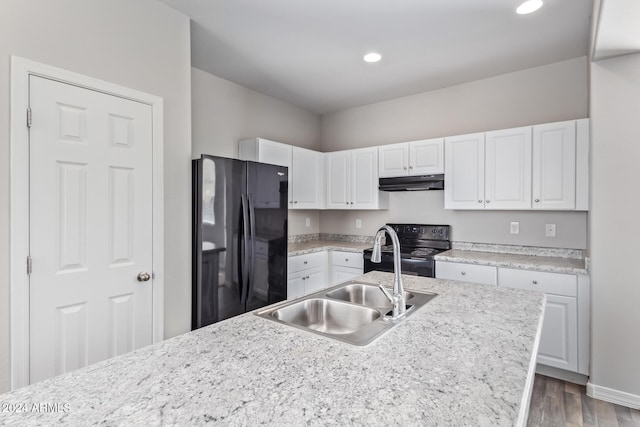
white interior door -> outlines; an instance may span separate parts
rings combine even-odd
[[[33,118],[30,134],[30,255],[34,263],[30,279],[30,382],[36,382],[152,343],[152,280],[139,281],[139,273],[152,271],[152,110],[149,105],[35,76],[30,76],[30,102]]]

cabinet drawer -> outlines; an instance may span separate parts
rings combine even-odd
[[[325,251],[313,253],[288,257],[288,272],[291,273],[297,272],[306,269],[318,267],[326,267],[327,252]]]
[[[436,261],[436,278],[453,280],[476,283],[495,285],[497,284],[497,268],[492,266],[485,266],[481,265]]]
[[[556,273],[541,272],[528,270],[521,270],[505,268],[499,268],[498,276],[499,274],[498,282],[500,286],[522,289],[535,290],[550,294],[561,295],[575,297],[577,294],[577,278],[575,275]]]
[[[347,252],[339,251],[332,251],[332,259],[331,264],[334,266],[340,266],[357,268],[362,269],[364,264],[363,257],[362,253]]]

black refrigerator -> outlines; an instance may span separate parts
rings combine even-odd
[[[286,167],[206,155],[202,155],[200,159],[192,160],[192,209],[193,213],[192,290],[192,330],[286,299],[287,294],[287,268],[288,172]]]

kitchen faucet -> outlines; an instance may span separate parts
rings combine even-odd
[[[381,284],[379,287],[392,304],[393,308],[392,315],[392,319],[396,319],[402,317],[406,312],[406,304],[405,295],[402,282],[401,273],[401,257],[399,240],[394,229],[388,225],[380,227],[375,236],[373,249],[371,259],[373,263],[381,263],[381,248],[382,242],[385,236],[385,231],[391,238],[393,247],[394,265],[394,272],[395,276],[394,281],[393,292],[392,296]]]

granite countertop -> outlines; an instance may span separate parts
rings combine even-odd
[[[520,423],[527,411],[543,312],[544,297],[542,293],[404,275],[405,288],[437,292],[438,296],[408,319],[367,347],[356,347],[270,321],[248,313],[85,368],[14,391],[0,395],[0,407],[25,408],[30,412],[3,411],[0,418],[1,425],[198,425],[208,423],[226,425],[443,425],[510,426]],[[390,285],[394,279],[391,273],[371,272],[361,277],[364,281]],[[56,411],[36,412],[30,409],[35,404],[58,404]]]
[[[558,273],[577,274],[588,274],[584,259],[565,258],[502,253],[461,250],[453,249],[434,256],[435,261],[445,261],[502,267]]]
[[[313,240],[311,241],[292,243],[288,243],[288,255],[292,256],[318,252],[325,250],[335,250],[358,253],[362,253],[364,249],[372,248],[373,244],[371,243],[351,242],[343,241],[321,240]]]

